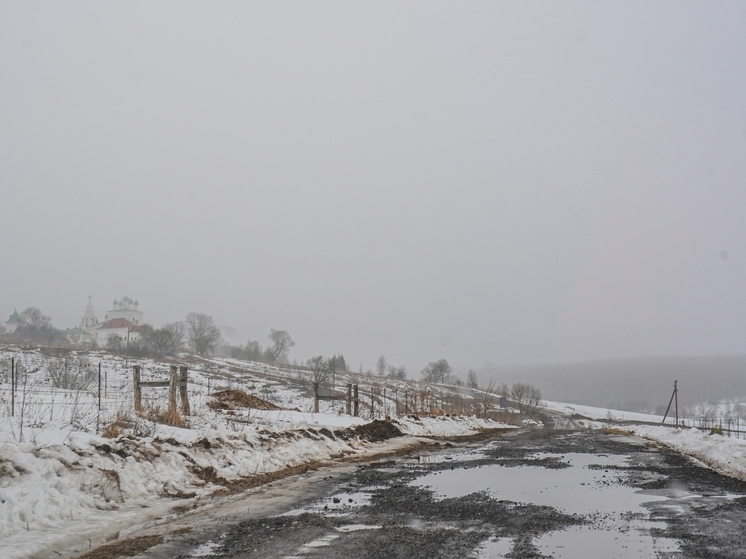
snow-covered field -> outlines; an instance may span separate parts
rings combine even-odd
[[[509,426],[470,415],[442,415],[443,411],[473,406],[468,396],[455,395],[443,387],[343,374],[336,379],[338,391],[348,382],[361,383],[361,418],[344,415],[344,402],[321,400],[319,413],[313,413],[310,372],[221,359],[182,358],[189,364],[189,395],[192,412],[185,429],[150,420],[166,405],[165,388],[149,388],[142,394],[147,413],[138,417],[133,410],[132,365],[141,365],[143,381],[167,379],[169,364],[146,359],[127,359],[102,353],[77,353],[45,354],[36,349],[0,348],[0,558],[26,558],[89,538],[127,534],[136,528],[168,516],[174,507],[192,506],[219,493],[232,482],[313,463],[333,461],[348,456],[372,455],[383,447],[355,436],[341,436],[339,430],[367,424],[374,417],[391,416],[405,436],[394,444],[409,445],[419,437],[470,435],[481,429]],[[660,423],[662,417],[547,401],[547,409],[591,418],[582,424],[594,428],[608,427],[611,419],[622,429],[693,456],[721,472],[746,479],[746,441],[715,435],[706,431],[649,425],[631,425],[625,422]],[[210,394],[223,389],[239,389],[283,408],[275,410],[210,408]],[[10,393],[10,362],[13,357],[19,366],[14,402]],[[120,425],[121,432],[103,436],[107,426]],[[101,398],[99,403],[99,362],[101,366]]]
[[[572,415],[577,414],[593,419],[599,420],[620,421],[635,421],[657,423],[661,423],[664,417],[655,415],[607,409],[581,405],[544,401],[543,406],[549,409]]]
[[[631,433],[697,459],[718,472],[741,479],[746,480],[746,440],[735,436],[712,434],[710,429],[685,428],[677,428],[667,420],[667,425],[659,425],[664,417],[653,415],[625,412],[579,405],[551,402],[543,402],[546,408],[565,413],[578,414],[596,420],[606,420],[602,422],[588,422],[589,426],[595,428],[610,428],[608,420],[622,422],[647,422],[651,425],[642,425],[618,424],[613,427]],[[716,407],[702,404],[701,409]],[[733,409],[733,404],[726,404],[727,409]]]
[[[361,393],[368,394],[376,401],[362,409],[367,418],[343,415],[344,401],[320,401],[320,413],[313,413],[313,401],[305,371],[289,371],[260,364],[247,365],[229,360],[192,360],[189,364],[189,393],[192,415],[187,418],[188,428],[173,427],[146,418],[155,416],[155,407],[165,408],[165,389],[149,388],[144,391],[145,418],[133,413],[132,364],[141,365],[143,380],[164,380],[170,365],[149,360],[132,360],[100,353],[45,355],[37,350],[0,349],[0,558],[32,557],[43,551],[96,535],[122,533],[169,514],[170,508],[187,503],[189,507],[219,491],[230,482],[312,463],[374,453],[380,447],[356,436],[342,436],[331,432],[368,423],[371,416],[391,415],[411,445],[415,437],[467,435],[482,429],[509,426],[473,416],[396,415],[405,394],[421,403],[446,405],[447,393],[422,394],[415,382],[375,389],[361,384]],[[285,409],[276,410],[238,409],[211,409],[208,394],[218,389],[240,389]],[[20,365],[14,403],[10,393],[10,358]],[[118,436],[104,437],[106,428],[114,423],[122,429]],[[102,364],[100,408],[98,364]],[[339,374],[340,383],[359,379]]]

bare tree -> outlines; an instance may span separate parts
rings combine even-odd
[[[522,415],[528,414],[534,411],[538,406],[542,397],[540,390],[536,387],[530,384],[524,383],[514,383],[510,391],[510,397],[516,407]]]
[[[168,323],[159,329],[155,329],[148,325],[144,325],[140,332],[150,353],[156,357],[161,357],[173,355],[178,351],[183,342],[185,334],[185,328],[183,322]]]
[[[286,361],[289,349],[295,345],[295,343],[287,331],[283,330],[278,330],[272,329],[269,336],[272,342],[271,352],[273,361]]]
[[[20,316],[25,330],[25,334],[29,335],[32,339],[36,339],[44,330],[50,330],[52,329],[50,316],[44,315],[40,309],[36,307],[29,307],[20,313]]]
[[[385,376],[388,366],[387,362],[384,356],[380,355],[376,362],[376,371],[379,376]]]
[[[259,342],[254,340],[248,340],[243,350],[244,358],[250,361],[262,361],[264,350]]]
[[[338,355],[333,355],[332,358],[334,359],[335,369],[336,371],[340,371],[347,372],[348,370],[348,366],[344,357],[342,353]]]
[[[406,379],[407,375],[406,367],[404,366],[397,367],[392,365],[388,366],[388,376],[397,379],[402,380]]]
[[[451,377],[452,373],[452,369],[447,360],[442,359],[430,363],[422,370],[421,375],[426,382],[437,383],[446,383]]]
[[[306,364],[312,369],[314,382],[319,384],[320,387],[328,384],[329,379],[333,366],[332,359],[327,359],[322,356],[317,356],[307,360]]]
[[[193,312],[187,315],[186,320],[186,332],[189,346],[199,355],[206,355],[212,352],[222,341],[222,337],[221,332],[211,316],[203,313]]]
[[[477,389],[478,387],[478,382],[477,373],[473,370],[469,370],[467,376],[467,380],[466,384],[468,388]],[[492,385],[495,381],[490,381]]]
[[[47,367],[47,371],[53,386],[59,388],[73,390],[87,390],[95,387],[96,375],[95,369],[92,367],[87,358],[76,358],[67,355],[49,363]]]
[[[123,342],[123,338],[117,335],[111,335],[106,338],[106,348],[109,352],[117,354],[122,354],[124,347]]]

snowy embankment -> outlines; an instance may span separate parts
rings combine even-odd
[[[656,423],[662,423],[663,417],[661,416],[649,414],[615,410],[581,405],[544,401],[541,405],[548,409],[572,415],[581,415],[588,418],[598,420],[618,421],[619,422],[630,421]]]
[[[656,442],[683,454],[688,455],[697,459],[713,469],[728,476],[746,480],[746,440],[714,434],[694,428],[687,429],[663,426],[625,426],[621,428],[642,438]]]
[[[379,446],[349,432],[345,435],[340,429],[368,423],[358,418],[329,414],[282,412],[257,412],[255,422],[240,429],[205,424],[199,428],[183,429],[159,425],[151,437],[125,435],[112,439],[86,432],[70,432],[64,443],[42,447],[29,443],[6,443],[0,446],[0,557],[33,557],[37,551],[74,536],[79,539],[101,530],[115,532],[164,515],[175,505],[195,506],[203,498],[223,492],[233,482],[304,465],[328,461],[350,455],[364,456],[376,452]],[[407,436],[448,436],[474,434],[478,429],[508,427],[502,424],[474,418],[421,418],[403,417],[393,422]]]
[[[746,440],[724,436],[693,428],[677,428],[672,425],[641,425],[617,424],[613,427],[665,446],[677,452],[693,457],[722,474],[746,480]],[[616,422],[635,422],[662,423],[663,417],[661,416],[598,408],[586,406],[553,402],[542,402],[545,408],[566,413],[582,415],[591,419],[602,419],[607,421],[603,423],[595,422],[588,424],[592,428],[610,428],[609,420]]]

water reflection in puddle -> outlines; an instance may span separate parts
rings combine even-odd
[[[189,558],[195,558],[208,557],[212,556],[220,544],[212,541],[208,541],[192,550],[188,557]]]
[[[442,452],[429,454],[421,454],[419,457],[419,464],[436,464],[450,461],[467,462],[486,458],[486,456],[483,452],[477,451],[471,451],[467,452],[460,452],[446,453]]]
[[[344,492],[335,494],[332,496],[304,507],[286,512],[281,516],[296,516],[305,513],[314,513],[323,514],[327,516],[345,516],[349,514],[356,508],[369,504],[371,499],[371,492],[367,491],[361,491],[359,492]]]
[[[630,526],[630,529],[609,531],[599,529],[593,526],[576,526],[560,531],[547,533],[536,539],[534,543],[542,554],[549,555],[556,559],[594,557],[602,556],[608,559],[634,559],[658,557],[662,553],[673,553],[679,551],[679,546],[675,540],[667,538],[653,538],[649,533],[649,523],[642,522],[637,526]]]
[[[590,520],[587,524],[545,534],[533,541],[539,553],[557,559],[603,557],[623,559],[645,557],[655,557],[659,554],[678,551],[678,545],[674,540],[651,537],[650,528],[664,526],[648,520],[648,510],[643,505],[667,500],[667,496],[646,494],[616,482],[619,472],[612,467],[628,465],[629,456],[602,456],[580,453],[576,454],[536,454],[533,459],[558,458],[570,467],[552,468],[531,465],[508,467],[496,464],[472,468],[441,471],[426,475],[412,482],[414,486],[428,487],[440,498],[462,497],[475,492],[486,491],[496,499],[550,506],[567,513],[582,515]],[[479,558],[503,558],[509,553],[513,542],[508,538],[499,538],[485,542],[479,551]]]
[[[542,454],[533,458],[561,457],[570,467],[553,469],[536,466],[507,467],[495,464],[475,468],[440,471],[422,477],[414,481],[413,485],[431,488],[437,496],[443,498],[462,497],[472,493],[486,490],[496,499],[550,506],[571,514],[587,514],[592,511],[610,512],[635,510],[646,502],[662,500],[667,497],[642,494],[631,488],[613,483],[616,474],[613,470],[589,469],[589,465],[606,466],[616,466],[625,464],[624,457],[577,454],[551,455]]]

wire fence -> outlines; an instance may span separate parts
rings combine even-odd
[[[713,434],[720,434],[727,437],[731,437],[739,439],[746,438],[746,419],[739,416],[733,417],[719,417],[704,416],[695,418],[686,418],[680,419],[679,426],[687,428],[694,428],[705,431],[709,431]]]

